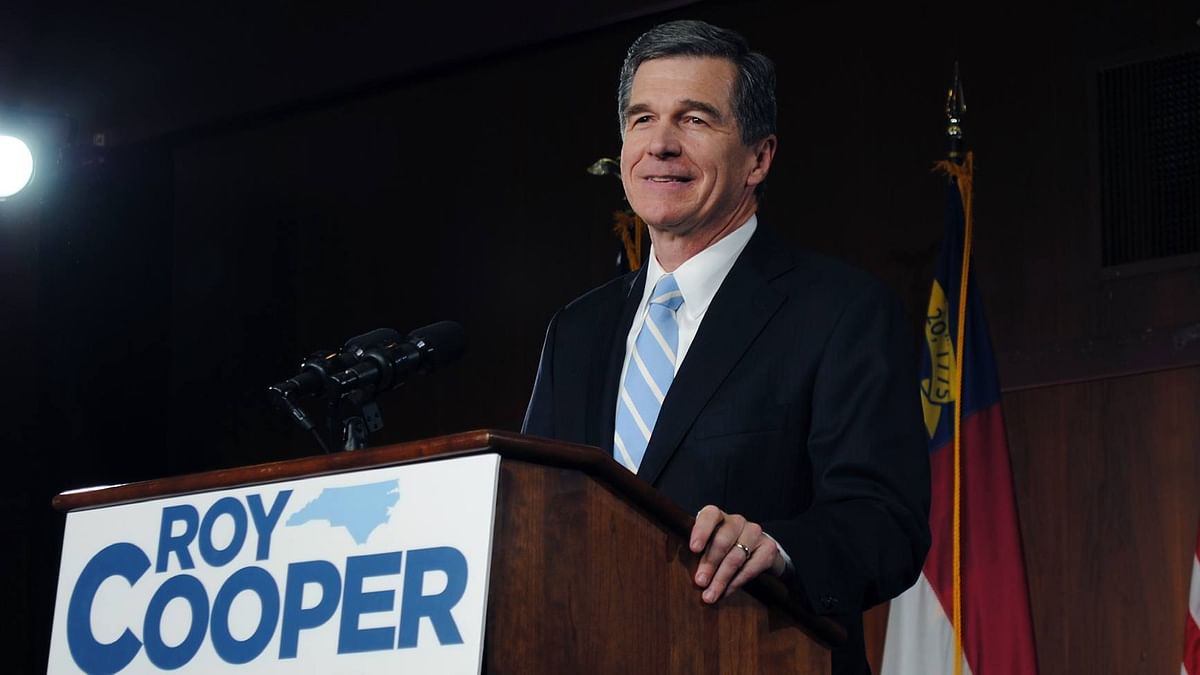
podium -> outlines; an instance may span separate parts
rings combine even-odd
[[[491,523],[474,523],[489,532],[485,610],[482,620],[482,647],[469,669],[495,674],[566,673],[571,675],[829,673],[829,648],[846,639],[840,625],[807,612],[777,579],[762,576],[714,606],[704,605],[691,579],[698,558],[686,546],[693,518],[596,448],[485,429],[403,444],[58,494],[53,504],[69,516],[126,505],[155,504],[190,495],[215,497],[228,491],[378,474],[393,467],[412,471],[461,466],[453,462],[494,460]],[[456,632],[469,644],[471,620],[439,624],[437,603],[453,592],[471,594],[456,587],[454,567],[423,563],[446,588],[430,590],[430,581],[387,585],[390,575],[417,574],[416,550],[346,558],[346,565],[318,561],[271,566],[270,527],[302,525],[293,534],[350,544],[352,538],[322,525],[304,524],[316,504],[287,504],[287,495],[218,498],[206,514],[192,513],[186,504],[153,509],[158,545],[109,544],[112,560],[129,553],[140,565],[105,567],[92,558],[81,577],[69,561],[65,541],[50,672],[77,672],[82,645],[95,647],[109,666],[126,662],[139,672],[170,668],[186,672],[192,655],[217,650],[233,672],[323,672],[305,659],[346,653],[349,660],[377,648],[394,654],[422,642],[425,662],[405,672],[460,672],[438,664],[439,653],[450,654]],[[413,485],[445,495],[457,490],[457,479],[429,472]],[[122,619],[116,628],[97,627],[96,615],[139,604],[135,619]],[[202,592],[196,579],[205,563],[220,568],[226,585]],[[164,617],[186,614],[187,634],[159,635]],[[362,545],[373,532],[330,515]],[[375,672],[367,661],[337,661],[339,672]],[[377,508],[371,496],[351,502],[354,514]],[[401,514],[415,528],[425,521],[420,509]],[[95,532],[68,527],[67,539],[95,537]],[[109,528],[133,527],[136,517],[119,516]],[[121,532],[108,532],[93,548],[106,541],[124,542]],[[134,594],[156,574],[158,587]],[[425,617],[404,617],[421,603]],[[254,615],[248,626],[236,626],[243,615]]]

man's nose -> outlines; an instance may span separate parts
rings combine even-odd
[[[660,159],[676,157],[680,155],[682,149],[679,140],[677,130],[671,125],[660,125],[654,131],[647,150],[649,154]]]

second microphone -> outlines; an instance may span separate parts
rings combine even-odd
[[[465,332],[460,324],[450,321],[441,321],[412,331],[403,339],[386,339],[374,345],[359,345],[358,364],[332,375],[332,379],[343,392],[362,390],[370,397],[399,386],[412,373],[424,373],[445,365],[461,355],[465,348]]]

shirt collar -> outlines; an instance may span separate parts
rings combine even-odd
[[[756,215],[752,214],[745,223],[718,241],[688,259],[675,270],[673,274],[684,300],[681,310],[692,320],[697,320],[704,314],[724,279],[756,230],[757,224]],[[658,280],[666,274],[659,264],[652,244],[648,261],[646,283],[643,299],[643,306]]]

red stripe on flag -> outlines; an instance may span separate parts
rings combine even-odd
[[[962,486],[963,651],[974,675],[1037,672],[1028,601],[1028,595],[1002,411],[998,403],[965,419],[961,434],[963,479]],[[952,556],[953,448],[950,444],[931,454],[932,487],[931,520],[933,544],[923,569],[948,616],[952,610]]]
[[[1186,623],[1185,632],[1185,644],[1183,660],[1183,667],[1189,675],[1200,675],[1200,626],[1197,625],[1196,620],[1189,611]]]

